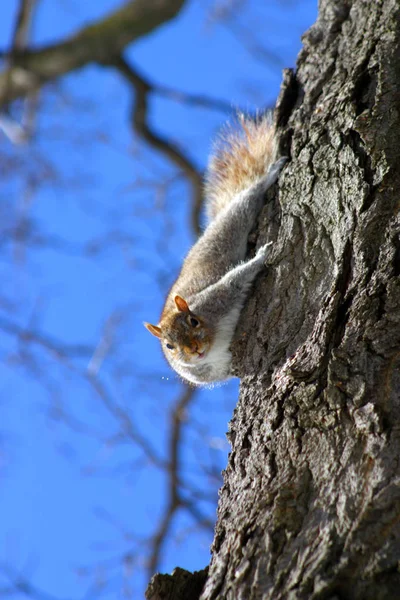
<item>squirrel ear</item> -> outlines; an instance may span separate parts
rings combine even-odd
[[[160,338],[161,336],[161,328],[159,327],[146,322],[144,322],[144,326],[147,328],[150,333],[156,337]]]
[[[183,298],[178,295],[174,298],[176,306],[180,312],[189,312],[189,307],[187,303]]]

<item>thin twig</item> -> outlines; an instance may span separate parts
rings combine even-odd
[[[33,16],[33,11],[36,0],[20,0],[20,2],[11,43],[10,48],[6,56],[8,86],[11,85],[12,68],[19,57],[27,50],[30,30]],[[6,103],[3,108],[4,114],[0,115],[0,128],[13,144],[21,144],[26,142],[32,134],[35,120],[35,116],[38,96],[37,92],[32,92],[27,95],[24,104],[24,113],[21,125],[16,121],[7,115],[8,107]]]

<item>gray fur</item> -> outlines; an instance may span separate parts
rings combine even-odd
[[[267,175],[247,189],[237,194],[232,200],[216,217],[190,251],[183,265],[180,275],[169,293],[160,322],[162,333],[162,345],[165,356],[174,370],[186,380],[196,385],[203,385],[230,378],[231,356],[230,345],[244,304],[250,287],[258,273],[262,270],[267,253],[268,244],[260,248],[255,257],[245,262],[248,236],[255,224],[258,215],[263,205],[265,193],[276,181],[281,170],[287,159],[282,157],[269,168]],[[211,340],[205,356],[195,355],[186,361],[182,352],[178,352],[175,346],[185,338],[186,345],[188,324],[184,324],[185,332],[175,324],[179,321],[174,321],[174,326],[163,326],[163,322],[173,311],[177,312],[174,300],[177,295],[183,297],[189,305],[190,315],[200,318],[202,325],[193,330],[192,335],[199,343],[207,338],[208,334]],[[165,341],[174,346],[174,353],[168,350]]]

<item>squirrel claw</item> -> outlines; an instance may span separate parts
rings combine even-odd
[[[267,189],[276,182],[279,176],[282,169],[289,159],[289,158],[285,156],[280,158],[271,165],[265,177],[264,181],[264,185],[265,189]]]
[[[259,248],[256,254],[256,258],[263,262],[269,254],[269,248],[272,244],[272,242],[268,242],[270,243],[265,244]]]

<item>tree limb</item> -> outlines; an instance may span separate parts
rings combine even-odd
[[[200,234],[200,213],[202,205],[203,197],[202,175],[189,158],[172,142],[164,138],[153,130],[148,123],[148,95],[152,89],[149,83],[139,75],[137,71],[127,63],[123,57],[120,56],[107,63],[114,65],[125,79],[134,87],[135,93],[135,99],[132,111],[132,125],[137,134],[155,149],[162,153],[182,170],[192,186],[193,198],[191,218],[193,231],[198,235]]]
[[[13,57],[19,54],[25,50],[27,46],[30,26],[31,26],[33,10],[36,0],[20,0],[20,4],[15,26],[13,38],[9,55],[10,63],[13,63]]]
[[[36,50],[14,53],[13,64],[5,68],[0,74],[0,106],[11,102],[19,97],[23,97],[36,90],[44,84],[92,62],[104,63],[108,57],[120,54],[126,46],[135,40],[145,36],[159,26],[175,17],[183,7],[185,0],[134,0],[127,3],[121,8],[102,19],[84,28],[78,33],[60,43],[50,45]]]

